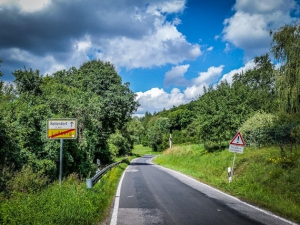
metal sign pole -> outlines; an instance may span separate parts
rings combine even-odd
[[[232,162],[231,176],[233,180],[234,169],[234,165],[236,157],[236,153],[235,151],[234,155],[233,164]]]
[[[60,163],[59,178],[59,184],[61,187],[62,179],[62,159],[63,145],[63,139],[60,139]]]

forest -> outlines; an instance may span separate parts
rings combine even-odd
[[[247,146],[278,145],[286,161],[291,165],[298,160],[300,150],[296,147],[300,139],[300,24],[290,24],[270,33],[272,40],[269,53],[254,58],[255,68],[234,75],[232,83],[225,81],[204,88],[204,94],[187,104],[151,114],[147,111],[143,118],[132,117],[139,105],[128,83],[123,83],[112,64],[98,60],[87,61],[78,68],[73,67],[44,77],[38,70],[30,69],[17,70],[13,73],[15,80],[11,83],[0,82],[0,192],[6,193],[12,185],[10,181],[18,171],[29,170],[36,176],[47,177],[47,182],[54,182],[58,177],[60,141],[46,139],[46,120],[52,118],[76,118],[78,123],[78,139],[64,141],[63,172],[64,177],[76,172],[81,177],[87,177],[93,173],[97,158],[106,163],[110,163],[118,156],[130,154],[135,143],[149,146],[155,151],[162,151],[169,147],[170,133],[173,145],[204,143],[207,151],[215,151],[227,148],[230,140],[237,131],[241,131],[246,142]]]

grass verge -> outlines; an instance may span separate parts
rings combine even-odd
[[[203,145],[190,145],[186,146],[180,146],[169,149],[155,159],[154,162],[163,166],[182,172],[223,191],[238,197],[246,201],[273,212],[278,215],[298,223],[300,222],[300,166],[299,157],[296,161],[295,165],[286,169],[274,159],[278,159],[280,156],[278,148],[273,147],[257,149],[245,147],[244,154],[237,154],[235,164],[233,180],[230,184],[228,178],[227,168],[232,165],[233,158],[234,154],[226,150],[209,153],[205,151]]]
[[[105,175],[101,179],[92,189],[87,189],[85,182],[83,182],[74,174],[70,176],[62,182],[61,188],[57,183],[58,182],[52,184],[45,189],[38,193],[25,194],[23,193],[15,193],[9,198],[0,203],[0,224],[49,224],[53,225],[58,224],[72,224],[77,225],[82,224],[86,225],[93,224],[97,224],[104,219],[107,211],[109,210],[115,194],[119,180],[128,163],[123,163],[118,166],[113,168]]]
[[[151,151],[153,150],[149,147],[141,145],[135,145],[133,150],[132,151],[133,154],[139,157],[145,154],[155,155],[162,154],[162,152],[157,152]]]

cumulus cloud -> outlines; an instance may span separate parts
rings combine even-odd
[[[195,60],[201,53],[200,46],[197,44],[192,44],[187,42],[185,37],[177,30],[173,23],[165,21],[165,18],[156,18],[154,25],[154,30],[139,40],[125,37],[119,37],[111,39],[104,39],[100,41],[99,46],[101,50],[95,57],[112,62],[118,66],[122,66],[130,69],[142,67],[146,68],[150,68],[154,66],[161,66],[168,63],[177,64],[185,60]]]
[[[172,107],[173,106],[178,106],[178,105],[186,103],[186,101],[184,97],[184,94],[180,92],[181,91],[177,88],[173,88],[170,94],[161,89],[157,88],[152,88],[152,89],[145,92],[137,92],[137,100],[141,105],[138,110],[137,114],[143,114],[147,111],[150,112],[161,111],[163,108],[168,109]]]
[[[3,6],[10,7],[15,7],[19,8],[24,12],[32,12],[36,11],[41,10],[47,6],[50,2],[50,0],[12,0],[0,0],[0,10]]]
[[[225,80],[229,83],[231,84],[233,80],[233,76],[236,74],[241,74],[239,73],[245,72],[250,69],[253,69],[255,66],[255,64],[253,60],[251,60],[245,64],[246,65],[240,68],[236,69],[235,69],[231,71],[228,73],[224,74],[220,80],[220,82]]]
[[[195,60],[201,53],[200,46],[187,41],[185,36],[177,30],[177,25],[182,21],[176,16],[184,11],[186,0],[154,0],[149,4],[147,0],[134,1],[130,0],[117,0],[112,4],[110,0],[90,0],[88,4],[83,0],[72,1],[66,0],[0,0],[0,28],[6,32],[0,32],[0,42],[1,56],[4,61],[2,71],[6,77],[14,70],[24,66],[39,69],[43,73],[49,72],[56,68],[61,68],[61,64],[66,68],[73,66],[78,67],[84,62],[92,58],[98,58],[104,61],[109,61],[117,67],[122,67],[127,69],[142,68],[150,68],[170,64],[176,65],[186,60]],[[15,57],[16,51],[21,52],[29,57]],[[167,19],[168,15],[172,15],[173,20]]]
[[[186,80],[183,76],[187,71],[189,67],[189,65],[174,66],[170,71],[166,73],[165,81],[167,80],[170,84],[175,82],[174,80],[180,81],[181,79],[189,85],[182,91],[177,88],[173,88],[169,94],[164,89],[160,88],[153,88],[150,90],[143,92],[137,92],[137,99],[141,105],[138,110],[137,114],[142,115],[147,111],[152,113],[156,111],[161,111],[163,108],[168,109],[174,106],[177,106],[181,104],[185,104],[191,101],[196,99],[203,94],[203,87],[211,84],[217,81],[221,74],[224,66],[222,65],[218,67],[211,67],[205,72],[200,72],[198,77],[193,79],[190,81]]]
[[[208,84],[209,86],[212,83],[216,82],[221,75],[222,71],[223,71],[224,65],[220,65],[222,66],[216,67],[213,66],[208,69],[208,71],[204,72],[200,72],[198,77],[193,79],[193,83],[196,85]]]
[[[270,29],[277,29],[286,24],[291,23],[293,19],[290,14],[295,8],[296,4],[294,0],[237,0],[234,6],[235,14],[231,17],[224,20],[223,41],[233,44],[235,47],[243,49],[245,52],[245,59],[249,60],[255,56],[268,52],[270,46],[271,38],[269,34]]]
[[[187,71],[190,65],[182,65],[178,66],[172,67],[172,69],[165,74],[165,77],[164,82],[165,86],[169,87],[171,85],[183,86],[187,86],[190,82],[184,78],[184,75]]]
[[[255,67],[255,63],[252,59],[243,66],[237,69],[235,69],[226,74],[222,74],[223,69],[224,65],[217,67],[211,67],[205,72],[200,72],[198,77],[190,81],[190,85],[181,91],[177,88],[173,88],[171,92],[167,93],[164,89],[160,88],[153,88],[150,90],[143,92],[137,92],[137,99],[141,105],[138,110],[136,115],[143,116],[146,111],[151,113],[160,111],[163,109],[169,109],[175,106],[182,104],[186,104],[192,100],[196,100],[202,95],[204,94],[204,87],[207,87],[213,83],[219,83],[226,80],[227,82],[231,84],[234,75],[244,72]]]

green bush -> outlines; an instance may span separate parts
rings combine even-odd
[[[273,128],[274,122],[276,118],[274,115],[267,113],[261,112],[257,112],[243,124],[240,130],[247,145],[247,146],[251,146],[260,147],[258,146],[263,145],[272,144],[274,141],[274,132],[272,128]]]
[[[61,187],[57,183],[53,183],[43,190],[38,193],[29,193],[20,192],[14,195],[9,199],[6,199],[0,203],[0,224],[47,224],[51,225],[62,224],[86,225],[93,224],[98,224],[105,217],[106,213],[109,209],[118,184],[119,179],[125,167],[125,163],[119,166],[114,168],[110,171],[91,189],[87,189],[85,183],[80,180],[76,174],[71,174],[68,178],[63,180]],[[29,173],[26,168],[26,173]]]
[[[21,170],[20,172],[15,172],[13,176],[7,183],[7,190],[10,194],[21,193],[25,194],[36,193],[42,190],[46,187],[49,182],[49,180],[43,173],[39,171],[40,172],[35,173],[30,166],[24,166]]]
[[[208,141],[206,143],[205,141],[204,148],[205,150],[209,152],[215,152],[213,151],[223,150],[227,148],[228,148],[229,145],[229,141],[225,141],[217,143],[216,142]]]

